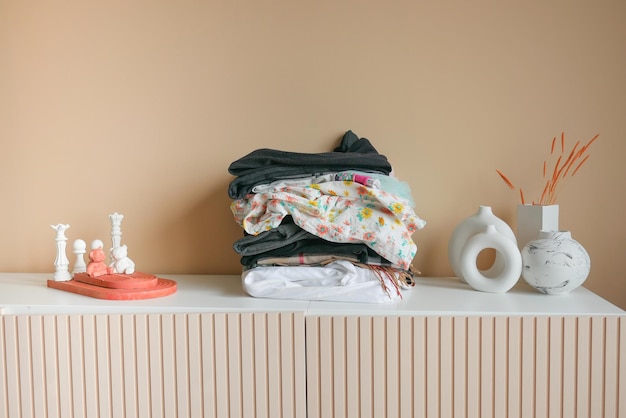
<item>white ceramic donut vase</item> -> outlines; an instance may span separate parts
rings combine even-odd
[[[460,280],[465,281],[459,267],[459,261],[463,247],[470,238],[479,233],[485,232],[485,228],[489,225],[494,225],[497,232],[504,235],[509,238],[514,242],[517,242],[516,237],[513,231],[507,223],[493,214],[491,207],[487,206],[480,206],[476,214],[467,218],[457,225],[451,236],[448,247],[448,257],[450,265],[455,274]],[[495,259],[493,264],[484,274],[489,277],[496,276],[503,268],[505,263],[501,253],[496,253]]]
[[[529,242],[522,249],[523,266],[522,275],[525,281],[540,292],[552,295],[568,294],[577,287],[581,286],[588,276],[591,267],[590,258],[584,247],[572,238],[570,231],[540,231],[538,239]]]
[[[458,267],[463,279],[475,290],[492,293],[504,293],[510,290],[519,280],[522,268],[522,258],[519,250],[516,241],[498,231],[494,225],[488,225],[484,231],[473,236],[466,242],[461,251]],[[480,271],[477,266],[476,260],[481,251],[493,248],[496,252],[496,256],[500,256],[501,264],[496,271],[492,268],[486,271]]]

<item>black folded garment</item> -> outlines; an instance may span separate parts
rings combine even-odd
[[[291,216],[286,216],[279,226],[263,232],[257,235],[252,235],[248,234],[236,241],[233,245],[233,249],[239,254],[243,256],[250,256],[260,254],[282,248],[302,240],[314,240],[320,238],[304,230],[294,223]]]
[[[301,255],[307,256],[333,254],[338,257],[345,257],[364,264],[370,264],[391,266],[390,262],[379,255],[365,244],[357,243],[338,243],[327,241],[314,235],[312,239],[305,239],[293,242],[287,245],[264,252],[252,255],[242,256],[240,262],[244,267],[249,268],[257,267],[258,261],[269,258],[292,257]]]
[[[379,173],[387,175],[391,172],[392,168],[386,157],[378,152],[367,138],[358,138],[352,131],[347,131],[344,135],[340,144],[332,152],[316,153],[302,153],[282,151],[264,148],[256,150],[232,163],[229,167],[228,172],[236,177],[229,185],[229,197],[235,199],[244,197],[251,192],[254,186],[261,184],[267,184],[277,180],[304,177],[350,170]]]

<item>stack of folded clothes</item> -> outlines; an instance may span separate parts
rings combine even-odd
[[[234,250],[241,256],[243,287],[251,296],[284,299],[300,299],[378,303],[401,299],[403,290],[413,285],[414,269],[411,263],[418,249],[411,235],[426,223],[414,213],[414,204],[408,184],[392,176],[392,168],[386,157],[378,153],[370,141],[347,131],[337,148],[330,152],[311,154],[264,149],[258,149],[232,163],[228,172],[236,177],[229,184],[229,196],[233,199],[231,209],[235,219],[244,230],[244,236],[234,243]]]

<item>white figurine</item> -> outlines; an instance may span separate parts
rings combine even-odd
[[[86,272],[87,265],[85,264],[84,255],[86,252],[86,243],[83,239],[78,239],[73,242],[73,252],[75,255],[75,263],[72,271],[72,275],[78,273],[82,273]]]
[[[69,261],[66,255],[66,244],[67,238],[65,235],[65,230],[69,228],[70,224],[59,224],[55,225],[51,225],[52,229],[56,230],[57,234],[55,240],[57,244],[57,255],[54,263],[55,267],[55,272],[53,276],[53,280],[58,281],[67,281],[72,279],[71,275],[69,271]]]
[[[127,245],[123,245],[116,248],[111,249],[111,255],[114,261],[110,265],[109,267],[112,268],[115,273],[122,274],[133,274],[135,270],[135,265],[133,261],[127,256]]]

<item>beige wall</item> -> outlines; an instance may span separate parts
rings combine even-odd
[[[551,138],[564,130],[569,144],[601,134],[584,169],[561,189],[561,228],[570,230],[592,255],[592,271],[586,286],[626,309],[626,279],[622,265],[626,246],[625,198],[626,64],[626,3],[622,1],[482,2],[370,1],[206,1],[16,2],[0,0],[0,165],[2,238],[0,242],[0,271],[52,271],[56,251],[51,223],[69,223],[68,238],[110,241],[108,213],[124,213],[123,238],[140,270],[161,273],[239,273],[240,265],[231,245],[242,233],[230,214],[227,192],[229,163],[255,148],[265,147],[302,152],[329,152],[348,128],[370,139],[393,163],[397,176],[411,184],[418,212],[430,224],[413,236],[420,247],[414,264],[427,276],[451,275],[446,250],[452,229],[481,205],[492,206],[495,213],[514,226],[517,195],[507,189],[494,172],[498,167],[528,190],[539,194],[541,169]]]

